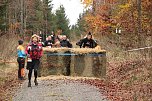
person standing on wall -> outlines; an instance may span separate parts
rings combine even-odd
[[[42,46],[39,42],[39,35],[38,37],[35,33],[31,38],[31,42],[29,44],[26,49],[26,54],[29,55],[27,56],[31,58],[32,62],[30,67],[29,68],[28,78],[29,82],[28,83],[28,87],[31,87],[31,82],[32,72],[34,69],[34,78],[35,76],[34,82],[37,87],[38,83],[37,79],[38,73],[38,71],[40,63],[40,59],[42,56],[43,51]]]
[[[18,78],[19,80],[23,80],[25,75],[24,71],[25,59],[26,56],[24,47],[23,46],[23,40],[19,40],[18,43],[19,44],[17,48],[17,52],[18,56],[17,60],[19,68],[18,71]]]

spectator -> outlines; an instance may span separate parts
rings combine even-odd
[[[17,48],[17,52],[18,56],[17,60],[19,68],[18,71],[18,78],[19,80],[23,80],[24,76],[24,72],[25,58],[26,56],[24,47],[23,46],[23,41],[21,40],[19,40],[18,43],[19,44]]]
[[[55,44],[55,39],[56,37],[54,32],[52,31],[51,37],[52,39],[52,43]]]
[[[53,37],[49,36],[48,37],[44,43],[44,44],[46,47],[50,47],[51,49],[53,42],[52,43],[52,38]]]
[[[72,44],[68,41],[66,36],[65,35],[62,37],[62,41],[60,41],[61,47],[63,47],[72,48]]]
[[[55,44],[53,44],[53,47],[56,48],[60,48],[61,47],[60,42],[58,39],[55,39]]]
[[[81,47],[79,48],[94,48],[98,45],[97,44],[93,39],[92,36],[93,35],[89,32],[86,38],[82,39],[78,42],[75,44],[78,45]]]

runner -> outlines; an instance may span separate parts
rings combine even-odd
[[[34,68],[34,78],[35,76],[34,82],[37,87],[38,84],[37,79],[38,71],[40,63],[40,58],[42,57],[42,53],[43,49],[42,51],[42,46],[39,42],[39,35],[38,37],[35,33],[31,38],[31,42],[29,44],[26,49],[26,54],[27,54],[30,59],[31,57],[32,62],[31,67],[29,69],[28,78],[29,82],[28,83],[28,87],[31,87],[31,82],[32,72]]]

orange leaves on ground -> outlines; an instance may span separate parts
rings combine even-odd
[[[150,66],[150,60],[129,60],[127,61],[114,63],[114,62],[108,64],[107,71],[107,79],[112,82],[118,85],[122,85],[119,91],[119,92],[123,92],[123,88],[124,89],[128,90],[125,92],[130,92],[130,95],[129,93],[123,94],[121,96],[122,98],[126,97],[134,99],[137,98],[137,101],[151,101],[152,99],[151,95],[152,89],[150,78],[150,70],[148,68],[150,67],[145,67],[145,65]],[[115,94],[119,94],[118,91],[115,91]],[[133,101],[131,100],[126,100],[129,101]],[[119,88],[121,86],[117,87]],[[123,101],[125,101],[124,99]]]
[[[20,84],[24,81],[19,81],[17,77],[17,73],[16,70],[14,70],[5,74],[2,74],[1,71],[2,72],[6,72],[7,71],[0,70],[0,72],[1,73],[2,75],[0,75],[0,94],[1,98],[0,96],[0,101],[11,101],[12,97],[17,89],[19,86],[20,88]]]

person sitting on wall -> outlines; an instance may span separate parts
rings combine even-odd
[[[89,32],[86,37],[86,38],[80,40],[80,41],[75,44],[79,46],[81,47],[79,48],[95,48],[97,45],[97,43],[93,40],[91,32]]]
[[[48,38],[47,36],[44,42],[43,41],[44,45],[43,47],[46,47],[46,44],[48,40]]]
[[[60,48],[61,47],[60,42],[58,39],[55,39],[55,44],[53,44],[53,48]]]
[[[72,48],[72,44],[68,41],[66,36],[65,35],[62,37],[62,41],[60,41],[61,48],[62,47]]]
[[[53,43],[52,41],[52,37],[50,36],[48,36],[47,40],[44,42],[45,46],[46,47],[47,47],[51,48]]]
[[[52,31],[51,37],[52,39],[52,43],[55,44],[55,39],[56,37],[54,32]]]
[[[41,47],[45,47],[45,45],[43,41],[42,42],[42,37],[39,36],[39,43],[43,46]]]

